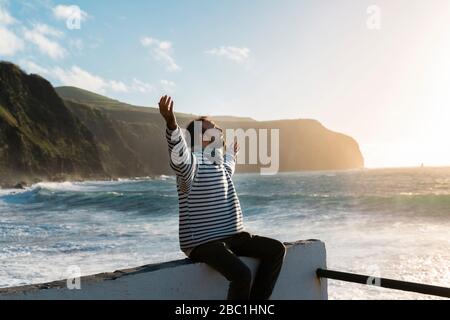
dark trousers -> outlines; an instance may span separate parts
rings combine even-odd
[[[245,231],[235,235],[222,239],[209,242],[198,246],[194,248],[189,257],[195,262],[202,262],[207,264],[222,274],[230,282],[227,300],[267,300],[271,295],[281,269],[285,255],[286,249],[283,243],[277,240],[250,234]],[[260,261],[258,269],[256,273],[253,285],[251,285],[252,277],[251,271],[247,265],[238,258],[238,256],[244,256],[258,258]]]

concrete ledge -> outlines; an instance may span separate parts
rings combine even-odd
[[[194,263],[187,259],[147,265],[140,267],[81,277],[81,290],[68,290],[66,280],[42,284],[0,289],[0,300],[12,299],[19,300],[90,299],[143,299],[166,300],[221,300],[226,298],[228,286],[228,282],[222,275],[203,263]],[[318,268],[326,268],[326,252],[324,243],[318,240],[308,240],[289,243],[285,243],[287,250],[285,261],[271,299],[285,299],[290,300],[311,299],[320,300],[328,298],[326,279],[319,279],[315,273]],[[241,257],[244,262],[250,266],[254,277],[258,262],[256,258]]]

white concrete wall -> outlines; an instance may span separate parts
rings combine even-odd
[[[0,289],[0,299],[152,299],[159,300],[172,299],[176,300],[180,299],[195,300],[199,299],[210,300],[226,299],[228,282],[222,275],[204,264],[193,264],[189,259],[145,266],[137,268],[90,276],[81,278],[81,290],[68,290],[65,281],[21,287]],[[315,274],[316,268],[326,268],[326,253],[324,243],[317,240],[311,240],[292,243],[286,243],[287,253],[284,264],[271,299],[286,299],[290,300],[305,299],[327,299],[327,284],[325,279],[318,279]],[[244,257],[240,258],[251,267],[254,276],[258,261],[254,259]]]

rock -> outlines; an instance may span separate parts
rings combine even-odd
[[[15,184],[13,188],[14,189],[25,189],[27,187],[27,183],[25,182],[20,182],[16,184]]]

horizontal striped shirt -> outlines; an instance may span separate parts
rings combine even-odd
[[[215,240],[221,239],[244,231],[241,207],[232,179],[235,169],[236,156],[230,151],[220,157],[220,161],[213,162],[204,152],[191,152],[187,145],[182,130],[178,127],[174,130],[166,129],[166,136],[169,148],[170,165],[176,175],[179,204],[179,242],[181,250],[188,256],[194,247]]]

